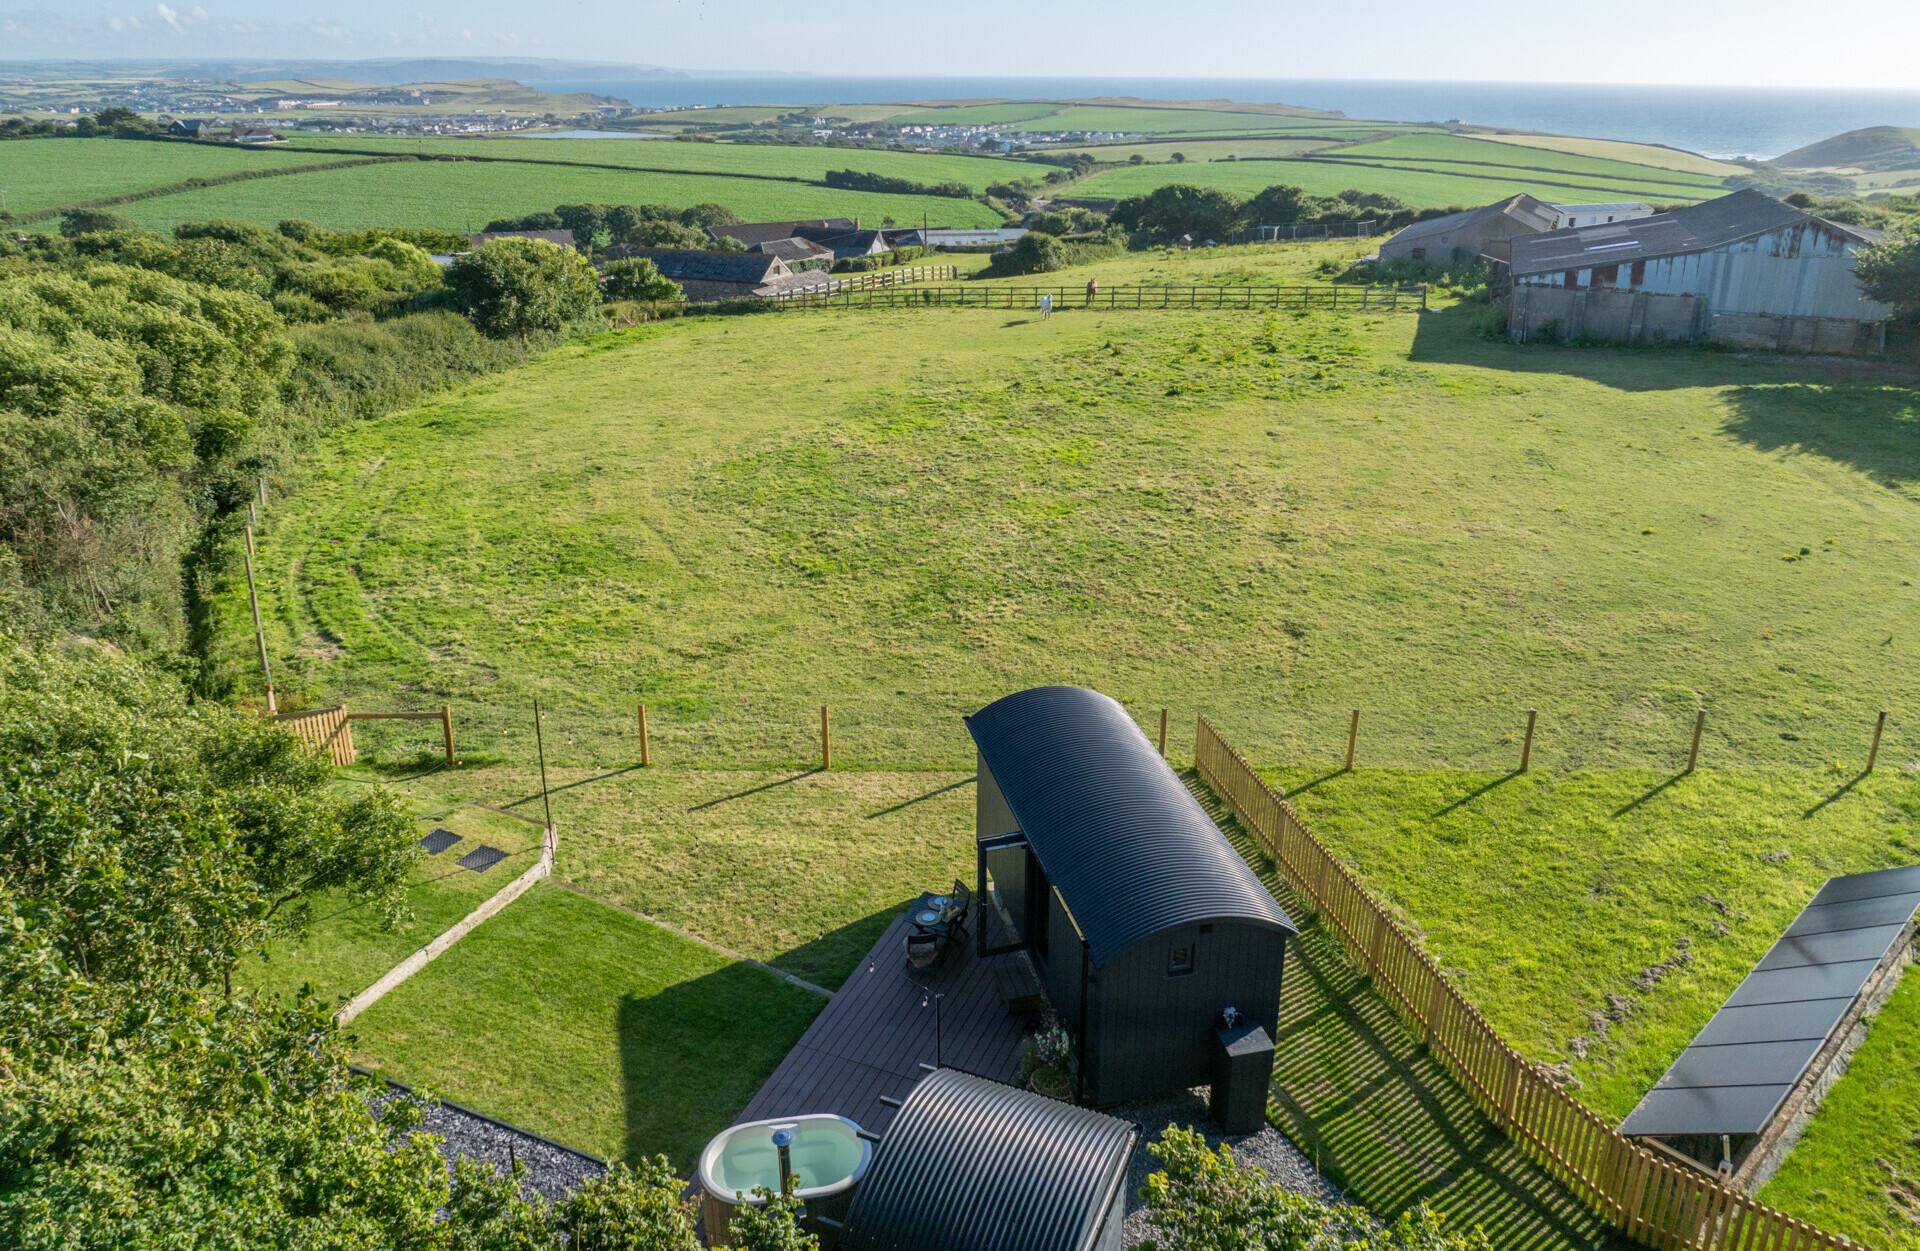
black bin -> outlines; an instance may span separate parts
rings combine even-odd
[[[1263,1027],[1256,1025],[1217,1028],[1209,1111],[1212,1120],[1226,1135],[1238,1135],[1256,1132],[1265,1126],[1265,1114],[1274,1054],[1274,1044]]]

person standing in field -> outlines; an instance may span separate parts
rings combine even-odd
[[[1097,295],[1098,289],[1097,279],[1090,277],[1086,287],[1086,303],[1087,307],[1091,308],[1095,301]]]

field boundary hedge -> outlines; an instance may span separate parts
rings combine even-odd
[[[106,208],[208,188],[246,181],[384,163],[411,158],[399,157],[375,157],[330,161],[320,161],[278,169],[247,170],[224,175],[198,177],[156,187],[57,206],[19,215],[12,219],[15,225],[27,225],[57,217],[71,211]]]

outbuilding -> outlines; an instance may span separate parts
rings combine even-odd
[[[1127,1170],[1138,1132],[1130,1122],[952,1069],[941,1068],[926,1075],[912,1088],[879,1142],[866,1175],[858,1186],[837,1244],[844,1251],[1119,1251],[1123,1244]]]
[[[1243,1052],[1251,1034],[1275,1035],[1286,941],[1296,926],[1124,709],[1106,695],[1078,687],[1051,685],[1003,697],[966,720],[978,752],[976,820],[979,896],[994,913],[975,928],[982,955],[1023,949],[1030,955],[1047,997],[1075,1040],[1078,1098],[1101,1108],[1200,1085],[1215,1085],[1229,1046]],[[1271,1066],[1270,1040],[1257,1078],[1237,1069],[1249,1091],[1256,1080],[1264,1107],[1264,1066]],[[990,942],[989,928],[1007,931]]]
[[[1380,257],[1383,262],[1406,261],[1437,265],[1474,264],[1483,258],[1505,262],[1516,238],[1552,230],[1560,219],[1556,208],[1523,193],[1489,205],[1415,222],[1396,233],[1381,246]]]

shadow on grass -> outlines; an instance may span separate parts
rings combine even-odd
[[[1689,771],[1683,770],[1658,783],[1617,809],[1611,815],[1615,820],[1633,811],[1662,794],[1689,776]]]
[[[618,1002],[618,1044],[624,1117],[623,1158],[630,1163],[664,1152],[682,1177],[692,1170],[705,1143],[734,1119],[806,1029],[822,1005],[820,998],[783,984],[748,964],[733,964],[699,977],[673,984],[650,996],[623,995]]]
[[[1811,818],[1830,805],[1847,795],[1870,775],[1863,769],[1832,792],[1815,803],[1803,813],[1803,819]]]
[[[841,926],[767,960],[768,964],[780,970],[829,989],[837,990],[862,964],[870,949],[890,924],[906,910],[912,899],[904,898],[867,916]]]
[[[1763,452],[1814,455],[1865,473],[1887,488],[1898,489],[1920,482],[1920,391],[1911,380],[1895,384],[1878,371],[1876,376],[1830,382],[1738,386],[1728,391],[1727,400],[1733,415],[1724,428],[1735,437]]]
[[[889,807],[866,814],[865,819],[872,820],[896,813],[912,806],[975,783],[977,778],[970,776],[913,797]]]
[[[640,771],[643,767],[637,763],[555,786],[548,786],[546,795],[558,794],[621,777]],[[535,792],[529,795],[506,803],[501,810],[507,815],[515,815],[508,810],[543,800],[542,792]]]
[[[1432,813],[1429,819],[1438,819],[1450,814],[1522,775],[1520,770],[1516,769],[1485,783],[1456,800]]]
[[[1351,772],[1347,767],[1342,766],[1303,783],[1286,789],[1285,794],[1290,796],[1308,792],[1326,783],[1342,777]]]
[[[1501,1251],[1553,1251],[1624,1246],[1611,1231],[1493,1125],[1346,958],[1325,926],[1313,922],[1289,951],[1283,989],[1273,1093],[1274,1121],[1323,1173],[1378,1216],[1387,1220],[1423,1201],[1442,1213],[1455,1228],[1481,1227]],[[1215,796],[1196,782],[1194,792],[1244,855],[1259,867],[1267,864]],[[1312,910],[1269,868],[1261,877],[1296,917]]]
[[[779,779],[725,795],[689,807],[686,811],[690,813],[702,811],[768,791],[789,785],[822,772],[820,768],[813,768]]]

